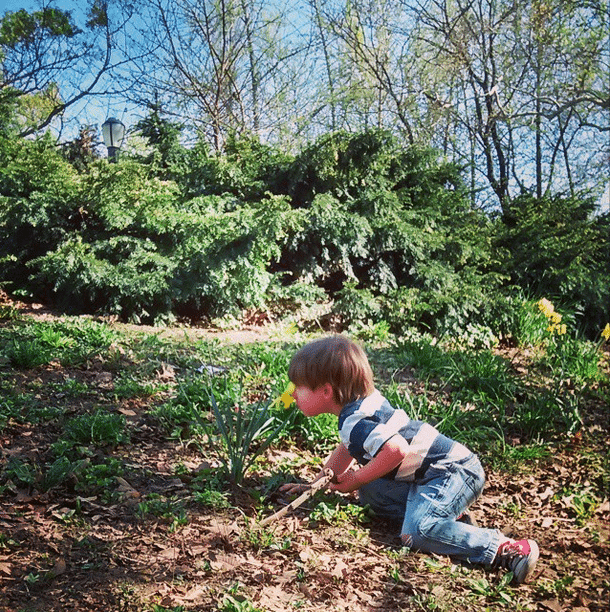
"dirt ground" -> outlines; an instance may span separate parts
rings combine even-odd
[[[360,525],[343,512],[352,498],[322,493],[282,519],[261,530],[256,521],[257,498],[263,496],[270,513],[286,502],[268,485],[274,474],[264,466],[230,494],[230,508],[210,507],[195,501],[188,485],[206,460],[195,448],[167,440],[147,413],[149,406],[145,400],[123,400],[111,407],[127,417],[131,431],[131,444],[108,452],[125,463],[126,473],[118,484],[121,495],[116,503],[105,504],[97,497],[81,498],[67,485],[45,493],[11,486],[0,487],[0,612],[80,612],[201,611],[270,612],[331,610],[357,612],[518,610],[590,612],[608,611],[610,598],[609,498],[591,500],[587,493],[608,482],[609,406],[594,402],[587,408],[582,429],[554,449],[551,457],[533,461],[518,473],[490,472],[483,497],[474,505],[473,514],[480,525],[500,528],[507,536],[534,537],[542,552],[533,582],[514,588],[502,585],[501,574],[455,564],[447,558],[402,551],[395,527],[379,520]],[[41,398],[51,404],[71,399],[54,397],[49,382],[72,378],[98,388],[111,383],[113,374],[102,368],[70,370],[54,363],[34,369],[15,372],[0,363],[3,379],[25,392],[37,387]],[[47,423],[18,423],[10,419],[0,433],[0,457],[4,466],[11,457],[42,459],[57,434]],[[137,506],[152,493],[183,503],[189,520],[172,530],[168,517],[141,516]],[[268,452],[266,466],[287,462],[301,466],[303,479],[312,476],[309,456],[292,443]],[[278,331],[254,327],[234,332],[174,329],[171,333],[207,334],[223,341],[256,341]],[[330,522],[310,520],[311,512],[321,500],[336,510]],[[20,305],[27,316],[54,317],[46,309]],[[87,408],[77,403],[68,407],[72,414]],[[177,477],[176,465],[188,468]]]

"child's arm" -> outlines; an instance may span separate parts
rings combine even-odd
[[[316,477],[313,482],[315,482],[324,476],[324,470],[328,468],[334,471],[335,477],[345,472],[349,468],[353,461],[353,459],[345,446],[341,443],[336,448],[327,460],[323,467]],[[280,486],[280,491],[291,494],[301,492],[304,486],[300,484],[292,483],[291,483]]]
[[[396,435],[385,442],[375,457],[364,466],[356,471],[347,469],[337,475],[337,484],[331,484],[329,489],[346,493],[356,490],[362,486],[387,474],[403,462],[404,458],[411,452],[407,441],[402,436]]]
[[[326,468],[331,469],[337,477],[345,472],[350,467],[354,460],[348,451],[347,447],[342,443],[340,443],[327,460],[321,471],[316,478],[316,480],[322,477]]]

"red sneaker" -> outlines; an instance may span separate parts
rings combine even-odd
[[[495,568],[503,568],[513,572],[513,577],[512,582],[519,584],[526,582],[531,576],[535,568],[536,563],[539,557],[539,549],[537,543],[533,540],[522,539],[517,541],[513,540],[509,540],[500,545],[492,566]]]

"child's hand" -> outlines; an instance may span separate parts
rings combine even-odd
[[[330,490],[347,493],[357,490],[361,485],[356,476],[356,471],[349,469],[343,473],[336,476],[336,483],[330,485]]]
[[[295,494],[299,494],[303,492],[311,486],[306,484],[292,483],[288,483],[280,486],[279,491],[286,494],[290,495]]]

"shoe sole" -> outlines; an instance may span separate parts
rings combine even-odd
[[[534,540],[529,540],[530,548],[530,553],[519,562],[513,571],[513,582],[516,584],[524,584],[530,579],[533,573],[539,557],[539,548],[537,544]]]

